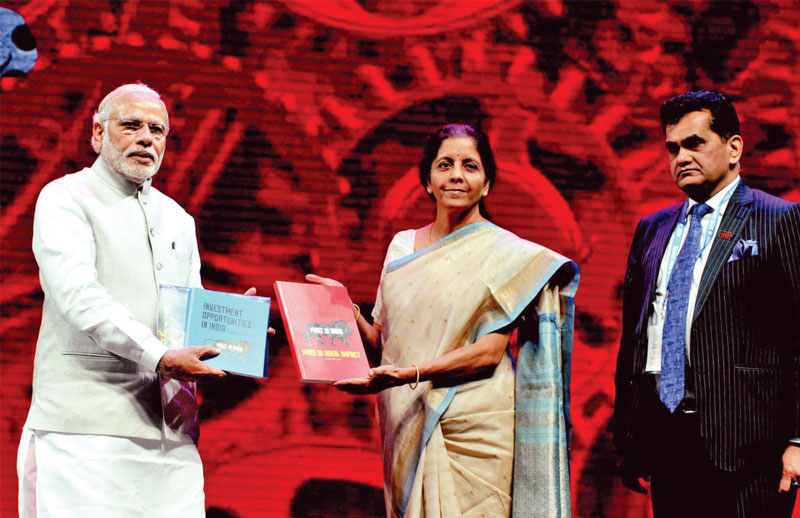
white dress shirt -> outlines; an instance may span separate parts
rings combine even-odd
[[[648,353],[646,371],[654,373],[661,371],[661,345],[666,307],[666,294],[669,276],[688,233],[690,218],[694,217],[689,211],[697,202],[689,198],[682,209],[682,214],[671,236],[661,262],[658,274],[655,296],[651,308],[648,324]],[[690,358],[691,323],[700,282],[715,238],[732,193],[741,181],[738,175],[733,181],[704,203],[712,208],[711,212],[701,219],[701,236],[700,245],[702,250],[699,259],[695,262],[690,289],[686,323],[686,357]]]

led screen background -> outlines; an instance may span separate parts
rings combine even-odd
[[[638,218],[683,198],[670,179],[657,112],[664,99],[691,89],[717,87],[734,97],[741,118],[745,145],[742,176],[751,186],[800,202],[799,85],[800,12],[795,1],[715,2],[453,0],[400,2],[363,0],[235,1],[106,1],[36,0],[1,2],[24,17],[36,41],[39,60],[27,76],[0,79],[2,191],[2,292],[0,513],[12,516],[16,505],[15,449],[29,404],[34,349],[43,298],[30,246],[33,209],[37,194],[48,181],[91,164],[95,157],[88,144],[93,111],[105,93],[122,83],[140,80],[161,92],[169,109],[171,127],[165,159],[153,184],[176,200],[196,218],[206,288],[236,291],[255,285],[262,295],[272,296],[273,280],[298,281],[308,271],[341,280],[367,315],[372,306],[386,247],[395,232],[430,222],[434,207],[418,183],[416,168],[424,135],[436,125],[457,120],[480,125],[490,137],[499,164],[499,182],[486,203],[495,223],[575,259],[581,266],[572,370],[572,514],[582,517],[649,517],[647,499],[624,490],[614,478],[614,458],[608,426],[614,397],[613,378],[620,326],[620,293],[628,247]],[[202,386],[202,451],[209,517],[382,516],[381,463],[373,397],[351,397],[326,386],[298,384],[277,311],[272,312],[280,334],[271,343],[269,380],[238,378]]]

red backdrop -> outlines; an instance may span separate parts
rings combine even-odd
[[[613,475],[614,458],[608,427],[614,396],[613,377],[620,323],[620,290],[629,243],[637,218],[682,198],[669,176],[656,110],[665,98],[691,89],[717,87],[735,96],[746,146],[742,172],[747,183],[794,201],[800,200],[800,88],[798,64],[800,13],[794,0],[723,2],[448,0],[212,1],[3,0],[2,5],[23,14],[38,44],[38,63],[26,77],[0,79],[2,111],[2,293],[0,513],[14,515],[16,502],[15,451],[30,399],[32,364],[42,297],[30,245],[33,204],[44,183],[87,165],[95,158],[88,145],[92,113],[103,95],[121,83],[142,80],[162,93],[172,116],[166,157],[154,184],[181,203],[197,220],[206,288],[237,290],[253,285],[270,297],[273,280],[299,280],[309,271],[341,280],[364,309],[372,306],[385,248],[394,232],[430,222],[434,208],[418,184],[415,169],[424,133],[445,121],[468,120],[487,130],[499,162],[499,182],[487,205],[497,223],[575,259],[583,269],[577,304],[572,386],[572,512],[579,517],[648,517],[648,499],[623,490]],[[380,453],[372,398],[346,396],[326,386],[299,385],[281,333],[271,343],[269,380],[238,378],[203,386],[201,453],[205,464],[208,517],[379,516],[383,514]]]

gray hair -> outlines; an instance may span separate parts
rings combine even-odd
[[[166,127],[169,127],[169,115],[166,106],[158,92],[139,81],[135,83],[125,84],[120,86],[109,93],[105,97],[100,103],[97,109],[93,115],[93,126],[95,122],[102,123],[106,132],[108,129],[108,120],[113,114],[116,99],[127,94],[138,94],[138,95],[152,98],[159,102],[167,115]],[[99,154],[100,150],[93,136],[90,139],[90,143],[94,151]]]

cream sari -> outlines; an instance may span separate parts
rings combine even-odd
[[[404,385],[378,394],[378,413],[384,452],[384,484],[388,516],[412,518],[510,516],[513,490],[515,515],[569,517],[568,418],[568,372],[571,347],[573,298],[578,282],[577,266],[566,258],[489,223],[476,223],[460,229],[421,251],[388,263],[380,291],[383,350],[382,362],[402,366],[424,362],[471,343],[514,322],[518,329],[518,340],[521,345],[516,377],[511,359],[507,354],[490,377],[468,380],[456,386],[437,386],[423,381],[415,391]]]

